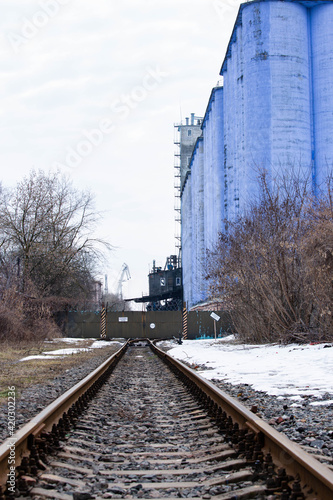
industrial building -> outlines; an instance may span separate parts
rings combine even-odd
[[[220,73],[224,82],[212,90],[205,114],[200,124],[201,132],[192,147],[192,153],[187,168],[181,169],[179,189],[181,200],[181,248],[184,298],[189,309],[206,300],[208,293],[203,270],[206,249],[211,249],[216,242],[220,231],[225,231],[223,220],[232,220],[245,211],[250,201],[258,197],[258,172],[263,168],[273,177],[286,174],[295,168],[311,178],[313,194],[318,194],[333,164],[333,1],[279,0],[256,0],[241,4]],[[185,157],[189,156],[188,147],[186,151]]]
[[[147,311],[159,311],[182,310],[183,300],[182,275],[182,271],[180,266],[179,259],[176,255],[172,255],[167,258],[164,268],[157,266],[153,260],[153,266],[148,276],[149,280],[149,295],[133,299],[125,299],[128,301],[133,300],[137,303],[145,303]]]

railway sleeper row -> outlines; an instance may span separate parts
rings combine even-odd
[[[220,500],[245,498],[295,500],[316,497],[309,487],[300,484],[299,478],[288,475],[284,468],[275,466],[270,453],[263,454],[264,435],[241,426],[198,385],[166,359],[164,364],[148,347],[141,344],[127,348],[126,354],[116,366],[111,366],[97,382],[83,395],[72,406],[52,428],[51,432],[42,432],[35,437],[31,435],[29,444],[30,456],[24,458],[17,470],[17,495],[35,498],[54,498],[84,500],[91,498],[199,498]],[[0,494],[0,500],[10,498],[9,491]]]

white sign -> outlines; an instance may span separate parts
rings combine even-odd
[[[209,315],[216,321],[219,321],[220,319],[220,317],[216,314],[213,312]]]
[[[119,317],[118,320],[120,322],[128,322],[128,317]]]
[[[151,323],[150,326],[151,329],[154,329],[156,325],[154,324],[156,323]]]

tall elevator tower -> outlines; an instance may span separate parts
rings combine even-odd
[[[185,118],[185,124],[182,122],[174,125],[175,129],[175,138],[174,143],[176,147],[174,159],[175,175],[175,181],[174,185],[175,189],[175,243],[179,258],[179,262],[181,262],[181,195],[183,187],[190,170],[190,161],[197,139],[201,136],[202,132],[201,127],[203,118],[194,115],[196,114],[192,112],[190,118]]]

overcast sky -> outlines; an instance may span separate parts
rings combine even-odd
[[[104,212],[104,219],[97,233],[116,247],[101,275],[108,274],[109,291],[114,291],[123,262],[129,265],[131,279],[124,287],[125,296],[138,296],[148,292],[148,270],[155,258],[158,265],[164,265],[166,256],[175,253],[174,227],[174,124],[194,112],[198,117],[204,114],[211,90],[220,78],[219,72],[241,0],[102,0],[0,0],[1,16],[0,68],[1,130],[0,140],[1,180],[5,186],[15,185],[33,168],[48,171],[57,168],[70,175],[76,188],[92,190],[96,197],[96,209]]]

